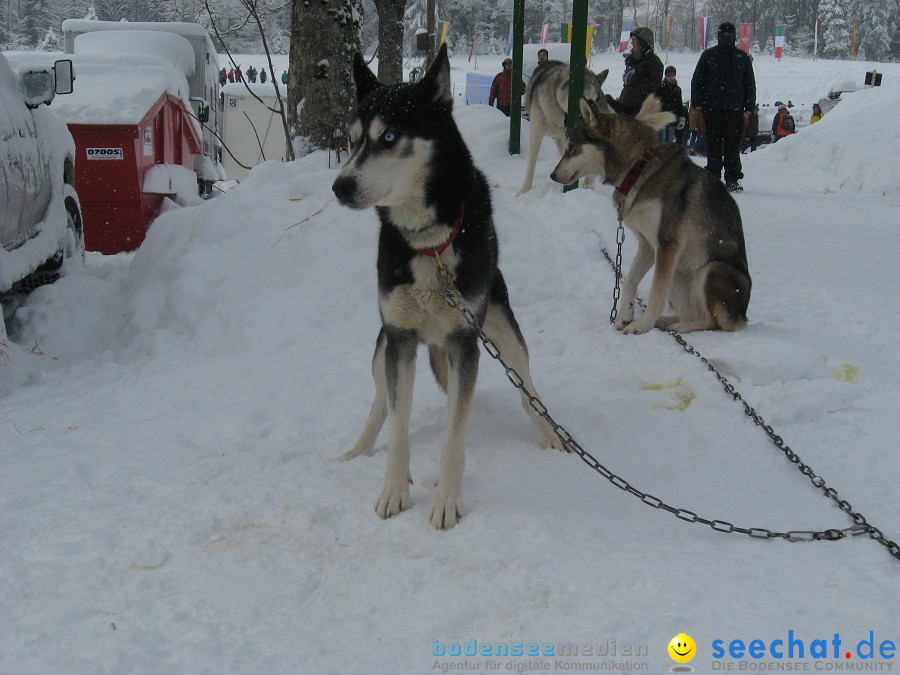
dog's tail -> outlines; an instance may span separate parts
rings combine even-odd
[[[448,356],[446,350],[435,346],[429,346],[429,360],[432,371],[441,389],[446,395],[448,384]]]
[[[635,118],[638,121],[656,130],[661,129],[677,121],[676,116],[670,112],[662,112],[660,100],[654,95],[650,93],[645,100]]]

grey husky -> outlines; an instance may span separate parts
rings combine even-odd
[[[528,165],[521,189],[518,194],[523,194],[531,190],[539,151],[544,137],[548,136],[553,137],[560,155],[564,153],[567,128],[566,121],[569,92],[569,65],[563,62],[552,60],[540,64],[534,71],[526,93],[526,107],[530,123],[530,135]],[[609,109],[602,91],[602,85],[608,75],[608,69],[596,74],[586,69],[584,80],[584,96],[595,101],[600,108],[605,110]]]
[[[746,326],[751,286],[740,213],[737,204],[723,184],[693,162],[677,144],[659,144],[657,130],[675,119],[671,113],[661,112],[658,99],[649,95],[636,117],[604,113],[593,101],[581,100],[581,117],[568,139],[565,153],[550,177],[563,185],[588,175],[601,175],[605,183],[617,186],[613,197],[626,225],[637,237],[638,249],[624,283],[615,327],[627,333],[644,333],[654,327],[682,332],[716,329],[732,331]],[[648,303],[641,317],[635,318],[635,301],[638,283],[655,264]],[[675,314],[662,316],[668,299]]]
[[[452,117],[452,97],[447,49],[443,46],[427,74],[416,84],[382,85],[357,54],[354,64],[358,108],[350,130],[352,153],[332,186],[340,203],[353,209],[376,207],[381,222],[377,257],[378,301],[382,324],[375,346],[372,368],[376,396],[360,438],[344,459],[370,453],[386,418],[389,430],[386,478],[374,510],[385,519],[410,507],[410,457],[409,424],[418,343],[428,344],[430,367],[448,398],[448,421],[429,520],[438,529],[452,528],[465,513],[462,496],[466,432],[471,411],[480,355],[477,335],[459,310],[448,305],[436,276],[438,256],[452,274],[463,301],[505,359],[519,374],[526,388],[536,394],[530,375],[527,348],[509,303],[506,285],[497,264],[498,250],[489,189],[485,176],[477,169]],[[537,427],[545,446],[564,447],[548,422],[534,412],[523,393],[522,402]]]

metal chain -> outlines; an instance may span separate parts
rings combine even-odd
[[[866,533],[884,545],[895,558],[900,559],[900,546],[894,542],[887,540],[881,531],[867,523],[862,515],[852,511],[852,507],[844,500],[837,500],[837,492],[829,487],[825,494],[838,502],[839,507],[850,515],[857,524],[847,528],[816,531],[806,530],[796,530],[785,532],[774,531],[764,528],[750,528],[740,527],[723,520],[705,518],[689,510],[669,505],[653,495],[643,492],[607,468],[580,445],[564,427],[555,421],[541,400],[525,387],[522,377],[505,361],[496,345],[484,332],[473,313],[468,308],[454,282],[452,274],[438,254],[434,259],[437,264],[436,274],[444,297],[450,306],[458,309],[484,346],[489,355],[502,365],[510,382],[525,395],[532,410],[549,424],[567,451],[576,453],[583,461],[616,487],[633,495],[649,506],[666,511],[680,519],[688,522],[706,525],[718,532],[743,534],[758,539],[782,538],[789,541],[838,540],[847,536]],[[825,482],[803,463],[801,470],[813,480],[813,484],[824,489]],[[793,462],[800,463],[799,457],[791,451],[788,456],[796,458]],[[691,347],[691,352],[702,358]],[[720,379],[725,379],[715,371]],[[710,368],[715,369],[704,359]],[[731,386],[732,395],[736,394]],[[788,447],[781,441],[782,447]]]
[[[616,236],[617,248],[616,260],[614,265],[615,277],[615,284],[613,294],[613,301],[610,316],[610,323],[614,323],[617,316],[617,308],[620,297],[620,284],[622,276],[622,246],[624,242],[624,228],[621,214],[623,209],[620,205],[619,212],[619,218]]]
[[[720,371],[683,338],[681,334],[671,329],[666,331],[687,353],[697,357],[723,386],[724,392],[737,402],[743,405],[745,414],[766,434],[777,448],[781,450],[803,475],[809,478],[813,486],[821,490],[831,500],[857,524],[843,530],[828,530],[817,533],[803,533],[817,535],[839,532],[837,539],[843,538],[845,532],[855,535],[867,533],[873,539],[885,547],[893,557],[900,559],[900,544],[887,538],[879,528],[869,524],[864,516],[855,510],[847,500],[842,499],[834,488],[827,486],[826,481],[799,457],[750,404],[741,395]],[[616,276],[616,288],[614,294],[614,309],[619,297],[619,280],[621,276],[622,246],[624,239],[624,231],[620,217],[617,235],[617,253],[615,263],[606,248],[601,248],[604,257],[613,268]],[[640,297],[635,300],[642,310],[646,308]],[[812,539],[831,539],[831,536],[813,536]],[[799,540],[787,537],[793,541]]]

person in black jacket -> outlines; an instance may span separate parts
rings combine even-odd
[[[606,96],[609,105],[615,112],[628,114],[633,116],[639,111],[647,96],[655,92],[659,86],[663,76],[663,63],[654,51],[654,36],[652,30],[647,27],[640,27],[631,32],[632,51],[625,58],[625,72],[623,76],[624,85],[618,101],[610,95]]]
[[[702,108],[708,142],[707,161],[707,170],[720,179],[723,167],[726,187],[733,192],[743,191],[739,181],[743,176],[740,155],[740,142],[744,116],[749,117],[756,104],[756,87],[751,57],[735,46],[735,25],[727,21],[719,26],[717,45],[704,51],[697,64],[691,83],[691,102]]]
[[[682,91],[677,82],[675,67],[670,65],[665,70],[665,76],[662,83],[654,94],[660,99],[662,110],[674,113],[678,121],[659,130],[659,142],[674,142],[676,137],[676,129],[683,129],[685,124],[685,118],[683,111]]]

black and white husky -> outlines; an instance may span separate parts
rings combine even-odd
[[[452,528],[464,514],[462,494],[466,432],[472,404],[480,354],[477,336],[460,311],[448,305],[436,276],[436,255],[452,273],[465,303],[511,367],[519,373],[527,389],[536,394],[530,377],[528,351],[509,303],[506,285],[497,265],[498,248],[488,185],[483,174],[477,169],[453,119],[449,62],[443,46],[429,71],[417,84],[382,85],[357,54],[354,64],[358,109],[351,130],[352,153],[332,187],[340,203],[354,209],[377,208],[381,223],[377,260],[378,296],[382,327],[377,339],[372,367],[376,390],[374,403],[360,438],[344,459],[370,453],[386,418],[389,435],[386,478],[374,510],[384,519],[409,508],[410,457],[409,428],[417,345],[427,343],[432,372],[448,397],[448,423],[429,520],[437,528]],[[551,426],[531,409],[524,394],[522,401],[537,427],[546,446],[563,447]]]

